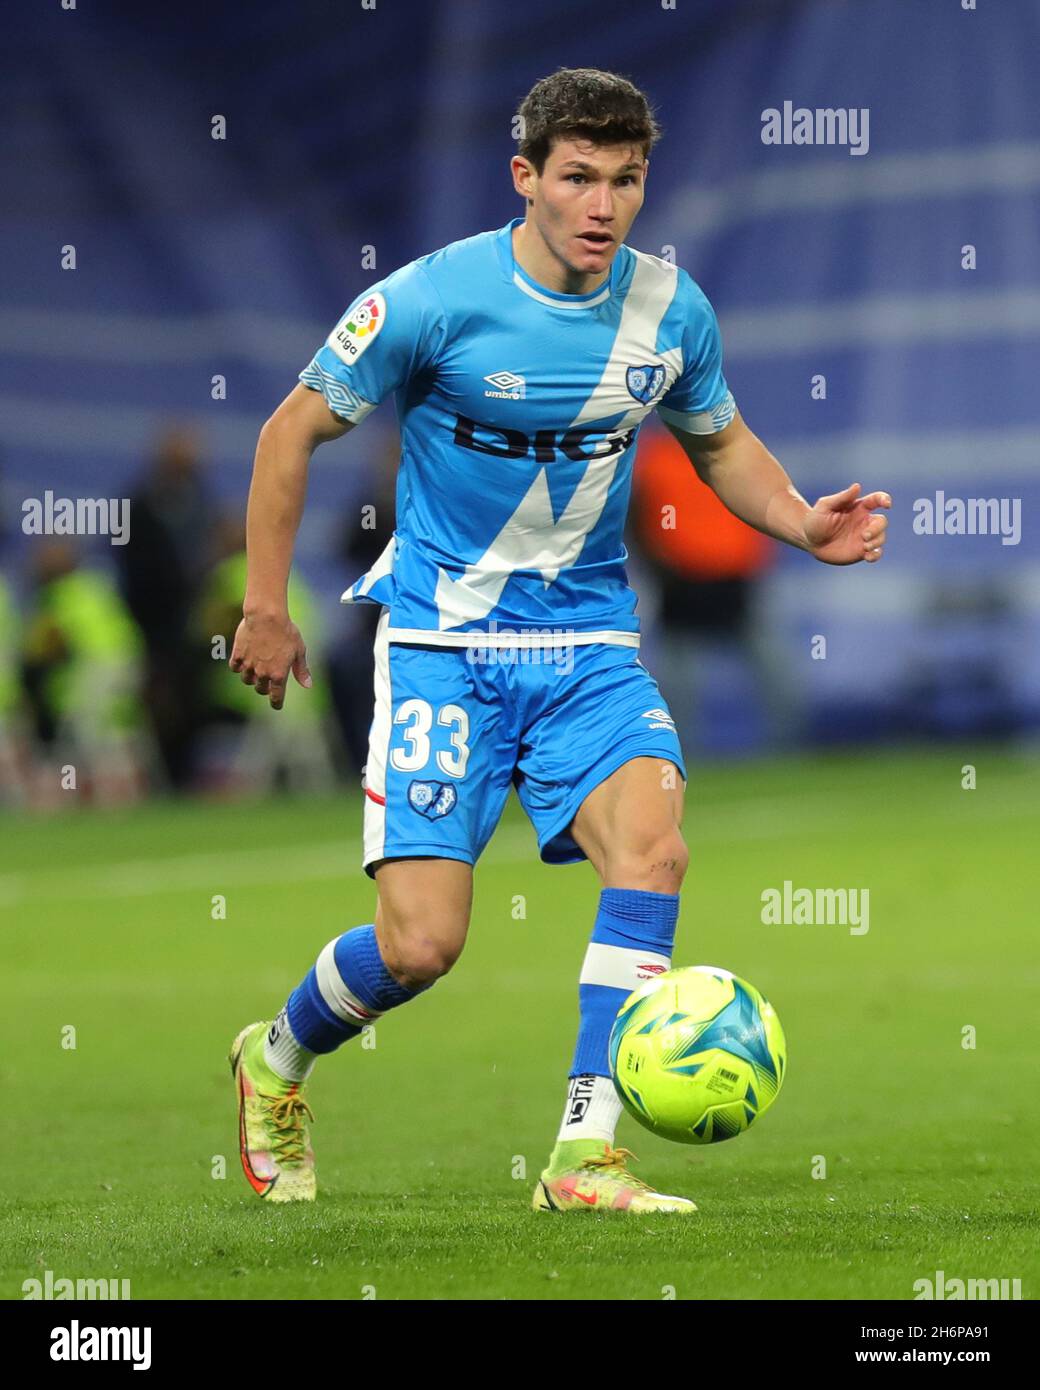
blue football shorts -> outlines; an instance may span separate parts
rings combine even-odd
[[[384,636],[388,615],[384,610],[375,644],[375,706],[365,773],[364,866],[370,876],[376,863],[387,858],[434,856],[475,863],[492,836],[513,785],[536,832],[541,859],[549,863],[573,863],[586,858],[567,830],[587,794],[625,763],[636,757],[657,757],[674,765],[687,779],[676,728],[655,680],[639,660],[636,648],[602,643],[542,649],[455,648],[389,643]]]

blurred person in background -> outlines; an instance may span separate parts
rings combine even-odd
[[[199,727],[204,670],[188,627],[212,554],[213,505],[203,475],[199,439],[190,429],[175,425],[158,439],[153,461],[130,496],[129,541],[118,550],[125,599],[143,634],[147,655],[146,702],[168,782],[175,790],[186,788],[192,777],[192,747]]]
[[[798,741],[801,719],[790,666],[761,614],[761,584],[775,557],[776,541],[742,522],[697,475],[681,445],[665,429],[650,423],[641,435],[634,472],[630,532],[635,550],[648,566],[656,583],[658,610],[652,661],[685,747],[703,747],[705,722],[703,711],[706,678],[713,666],[735,655],[752,669],[769,742],[774,747],[787,747]]]
[[[241,618],[247,565],[244,518],[224,516],[215,529],[216,562],[204,583],[191,627],[193,652],[205,651],[209,668],[203,673],[204,711],[196,762],[201,787],[235,793],[265,792],[282,786],[292,790],[322,791],[334,783],[333,758],[328,737],[329,702],[323,684],[316,689],[313,700],[299,701],[279,717],[267,700],[260,701],[243,683],[228,681],[225,663]],[[315,669],[320,669],[321,638],[318,621],[318,605],[308,584],[295,571],[289,579],[289,594],[295,610],[306,614],[314,639]]]
[[[18,677],[20,630],[20,621],[14,594],[4,575],[0,572],[0,806],[20,806],[26,798],[25,776],[26,744],[21,689]]]
[[[19,672],[21,621],[15,590],[4,574],[0,571],[0,808],[21,806],[26,800],[28,790],[26,776],[29,763],[29,737]],[[0,551],[5,545],[4,521],[7,510],[3,476],[0,470]]]
[[[45,807],[60,804],[65,766],[75,768],[75,791],[86,791],[94,801],[109,803],[135,799],[143,789],[149,747],[139,693],[144,670],[144,644],[114,583],[102,572],[82,568],[75,544],[70,539],[47,538],[36,552],[32,591],[23,636],[21,671],[40,749],[34,779],[34,798]]]

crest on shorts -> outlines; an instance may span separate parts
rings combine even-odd
[[[665,368],[661,365],[646,364],[641,366],[629,366],[626,370],[626,385],[631,395],[642,404],[649,403],[660,391],[665,381]]]
[[[413,809],[429,819],[438,819],[447,815],[455,808],[458,798],[456,788],[450,784],[434,781],[411,781],[408,790],[408,801]]]

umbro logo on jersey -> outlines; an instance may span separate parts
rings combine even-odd
[[[501,399],[521,400],[526,398],[526,381],[524,377],[509,371],[502,370],[485,376],[484,380],[497,389],[484,391],[485,397]]]
[[[656,708],[643,713],[642,717],[651,721],[649,727],[653,729],[662,728],[675,729],[675,721],[667,710],[660,708]]]

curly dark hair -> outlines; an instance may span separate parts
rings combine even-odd
[[[530,161],[540,176],[555,139],[569,137],[589,139],[601,144],[635,143],[642,146],[645,159],[662,133],[646,95],[624,76],[592,68],[560,68],[555,73],[538,81],[525,96],[519,108],[520,130],[518,153]]]

